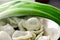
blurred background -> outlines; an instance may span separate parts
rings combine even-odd
[[[49,4],[54,6],[58,8],[60,8],[60,0],[30,0],[28,1],[39,2]],[[44,24],[48,24],[44,26],[51,27],[59,28],[59,25],[52,21],[48,19],[44,19],[42,20]],[[13,1],[11,0],[0,0],[0,5],[10,1]]]

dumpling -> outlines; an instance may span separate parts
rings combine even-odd
[[[43,30],[40,34],[39,33],[35,39],[36,40],[40,37],[43,36],[43,32],[44,34]]]
[[[41,36],[36,40],[49,40],[49,36]]]
[[[20,30],[21,31],[25,31],[25,30],[22,24],[26,21],[23,19],[22,19],[18,22],[18,26]]]
[[[12,17],[12,21],[13,20],[17,23],[22,19],[17,17]]]
[[[0,20],[0,27],[5,25],[6,24],[6,20],[4,19],[2,20]]]
[[[12,39],[7,32],[3,31],[0,31],[0,40],[12,40]]]
[[[12,18],[7,18],[9,24],[14,28],[18,27],[17,26],[17,22]]]
[[[40,29],[36,31],[31,31],[38,35],[39,34],[44,33],[44,28],[42,24]]]
[[[60,36],[60,30],[59,29],[51,28],[46,28],[45,33],[46,31],[45,35],[49,35],[50,36],[50,40],[58,40],[58,39]]]
[[[8,24],[4,25],[6,26],[1,26],[0,29],[0,31],[4,31],[7,32],[11,37],[12,35],[13,34],[15,30],[14,31],[13,27]]]
[[[41,26],[41,24],[39,20],[37,18],[33,17],[31,18],[30,18],[26,21],[25,22],[24,24],[23,22],[23,27],[30,31],[37,30],[39,30]]]
[[[34,34],[29,31],[15,31],[13,35],[12,34],[12,39],[15,40],[32,40],[34,38]]]

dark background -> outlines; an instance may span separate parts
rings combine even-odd
[[[60,0],[36,0],[34,1],[45,3],[50,4],[59,8],[60,8]]]
[[[50,0],[49,4],[50,2],[50,4],[55,6],[59,8],[60,8],[60,0]]]

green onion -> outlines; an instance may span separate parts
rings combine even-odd
[[[11,6],[6,10],[3,12],[3,10],[0,14],[0,19],[7,18],[7,17],[20,16],[28,16],[26,15],[33,16],[37,16],[50,19],[54,21],[60,25],[60,10],[57,8],[53,6],[46,4],[34,2],[30,2],[22,1],[21,2]],[[17,1],[16,0],[16,2],[17,2]],[[3,5],[3,7],[4,7],[4,6]]]
[[[10,2],[0,5],[0,12],[7,10],[10,6],[16,5],[16,4],[21,2],[19,1],[10,1]]]

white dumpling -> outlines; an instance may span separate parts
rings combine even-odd
[[[59,29],[51,28],[46,28],[45,33],[46,31],[45,35],[49,35],[50,36],[50,40],[57,40],[60,36],[60,30]]]
[[[17,26],[17,22],[12,18],[7,18],[9,24],[14,28],[18,27]]]
[[[26,21],[23,19],[22,19],[18,22],[18,26],[20,30],[20,31],[24,31],[25,30],[22,24]]]
[[[38,40],[49,40],[49,36],[42,36],[37,39]]]
[[[0,31],[4,31],[7,32],[11,37],[12,35],[13,34],[15,30],[14,31],[13,27],[8,24],[4,26],[1,26]]]
[[[43,32],[44,34],[43,30],[40,34],[39,33],[35,39],[36,40],[40,37],[43,36]]]
[[[40,29],[36,31],[31,31],[34,32],[35,34],[39,34],[43,32],[44,34],[44,28],[42,24]]]
[[[17,23],[22,19],[17,17],[12,17],[13,20]]]
[[[59,34],[60,34],[60,26],[58,30],[59,30]],[[59,36],[60,36],[60,35]]]
[[[15,40],[30,40],[34,37],[31,32],[27,31],[15,31],[13,35],[12,34],[12,39]]]
[[[9,35],[9,34],[3,31],[0,31],[0,40],[12,40],[12,39]]]
[[[26,21],[25,22],[24,24],[23,22],[23,27],[30,31],[35,30],[39,30],[41,26],[41,24],[39,20],[37,18],[33,17],[31,18],[30,18]]]
[[[36,34],[32,32],[31,31],[32,36],[32,40],[35,40],[36,36]]]
[[[0,20],[0,26],[4,26],[6,23],[5,24],[4,20]]]

